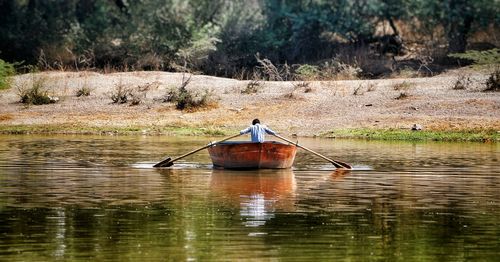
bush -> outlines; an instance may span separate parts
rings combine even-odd
[[[175,103],[176,109],[180,110],[195,111],[201,108],[207,108],[211,106],[215,105],[214,98],[213,100],[213,95],[210,91],[206,90],[201,94],[190,91],[185,88],[181,88],[177,90],[172,89],[167,96],[168,99],[167,102]]]
[[[132,90],[129,95],[130,97],[130,105],[132,106],[139,105],[142,101],[143,98],[145,98],[145,93],[142,94],[138,91],[140,90]]]
[[[85,96],[90,96],[91,92],[91,89],[89,87],[85,86],[84,86],[80,88],[79,88],[76,93],[77,98],[78,97]]]
[[[405,99],[409,97],[410,97],[409,93],[405,91],[404,92],[400,92],[400,94],[396,97],[395,98],[396,100],[400,100]]]
[[[25,87],[27,86],[22,86],[18,88],[18,95],[20,98],[20,102],[24,104],[31,105],[40,105],[54,103],[58,101],[58,98],[49,96],[49,92],[46,86],[46,79],[42,77],[34,77],[31,86]]]
[[[140,85],[135,88],[128,87],[122,83],[118,83],[115,87],[115,90],[108,95],[114,104],[121,104],[130,103],[131,106],[139,105],[146,97],[148,91],[151,86],[151,84]]]
[[[167,93],[162,100],[164,102],[170,102],[175,103],[177,109],[179,110],[196,111],[197,109],[213,107],[217,106],[214,97],[213,93],[206,89],[203,93],[199,93],[188,90],[186,87],[190,82],[191,77],[190,75],[187,79],[183,78],[180,88],[171,88]]]
[[[338,80],[348,80],[359,79],[359,75],[362,73],[362,69],[360,68],[356,65],[351,65],[343,63],[339,63],[338,67],[337,68],[337,73],[335,78]]]
[[[364,94],[364,90],[362,89],[364,89],[363,85],[359,84],[358,86],[354,88],[353,93],[353,95],[357,96],[358,95],[362,95]]]
[[[267,79],[271,81],[286,81],[288,80],[289,72],[290,71],[288,65],[286,64],[282,67],[281,68],[274,65],[270,59],[266,58],[260,59],[259,54],[256,54],[255,57],[259,65],[257,68],[261,73],[262,75],[266,76]]]
[[[120,82],[115,87],[114,91],[110,93],[110,97],[113,103],[118,104],[122,104],[127,103],[128,99],[128,98],[131,94],[131,89],[127,87]]]
[[[481,51],[471,50],[464,53],[459,53],[449,54],[449,56],[454,58],[470,60],[472,61],[474,65],[485,65],[500,64],[500,49],[494,48],[496,49],[485,50],[487,51]]]
[[[201,108],[207,108],[215,105],[214,98],[213,100],[213,95],[210,91],[206,90],[201,94],[190,91],[185,88],[180,88],[178,92],[171,94],[171,102],[174,102],[176,105],[176,109],[181,110],[194,111]]]
[[[393,89],[396,91],[401,91],[399,90],[407,91],[413,87],[413,85],[411,83],[404,81],[402,83],[398,83],[394,84]]]
[[[468,89],[472,82],[470,78],[470,76],[460,75],[452,87],[453,90],[464,90]]]
[[[0,59],[0,90],[9,88],[10,86],[10,77],[14,75],[15,74],[15,70],[14,65],[4,61],[5,60]]]
[[[400,100],[408,98],[412,95],[410,95],[410,91],[414,86],[414,84],[404,81],[400,83],[396,83],[393,87],[394,90],[396,91],[400,91],[400,94],[396,97],[395,98],[396,100]]]
[[[297,90],[298,89],[302,88],[304,89],[304,93],[308,93],[313,92],[313,88],[310,86],[310,82],[299,82],[295,84],[293,84]]]
[[[490,76],[487,80],[486,83],[486,89],[483,91],[500,91],[500,70],[498,67]]]
[[[256,93],[260,90],[261,86],[261,82],[257,80],[252,80],[247,84],[246,88],[241,91],[241,93],[246,94],[252,94]]]
[[[318,66],[315,66],[307,64],[302,64],[304,65],[300,65],[296,70],[297,77],[304,80],[311,80],[319,78],[320,72],[318,68]]]

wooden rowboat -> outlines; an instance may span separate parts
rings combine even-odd
[[[274,141],[267,141],[262,143],[258,143],[245,141],[230,141],[216,144],[207,148],[213,163],[214,167],[233,169],[277,169],[290,168],[293,164],[296,152],[296,145],[286,144]]]

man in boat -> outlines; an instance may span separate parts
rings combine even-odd
[[[270,129],[265,125],[261,125],[259,119],[254,119],[251,126],[245,129],[240,131],[240,135],[247,134],[245,133],[250,133],[251,135],[251,140],[252,142],[256,142],[263,143],[265,139],[264,140],[265,133],[269,134],[274,135],[277,133]]]

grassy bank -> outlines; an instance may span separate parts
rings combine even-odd
[[[110,127],[88,126],[73,124],[65,124],[63,125],[0,125],[0,134],[77,134],[100,135],[173,135],[196,136],[206,135],[207,136],[219,136],[226,135],[227,131],[221,129],[215,128],[190,127],[168,126],[164,126],[160,127],[156,126],[138,126]]]
[[[202,127],[170,126],[137,126],[115,127],[104,127],[88,126],[72,124],[66,124],[62,125],[0,125],[0,134],[78,134],[101,135],[169,135],[192,136],[225,136],[234,134],[238,131],[213,127],[206,128]],[[320,137],[331,138],[365,139],[372,140],[391,140],[414,141],[440,141],[495,142],[500,142],[500,131],[494,130],[471,130],[449,131],[437,131],[425,130],[419,131],[388,129],[338,129],[320,135]]]
[[[483,142],[500,142],[500,131],[494,130],[470,130],[448,131],[443,131],[423,130],[419,131],[390,129],[342,129],[340,130],[335,130],[322,134],[321,137],[336,138],[352,138],[361,139],[384,140],[394,140],[417,141],[452,141]]]

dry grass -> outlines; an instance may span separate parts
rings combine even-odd
[[[259,91],[262,87],[261,81],[257,80],[251,80],[241,92],[241,93],[246,94],[254,94],[259,92]]]
[[[79,88],[76,93],[76,96],[79,97],[86,96],[90,96],[92,90],[87,86],[82,86],[84,87]]]
[[[400,100],[406,99],[410,97],[410,94],[409,93],[405,91],[406,92],[400,92],[400,94],[396,97],[393,99]]]
[[[393,87],[394,90],[397,91],[407,91],[413,88],[414,86],[415,85],[409,82],[403,81],[404,82],[394,84]]]
[[[13,115],[11,114],[0,114],[0,121],[6,121],[14,119]]]

